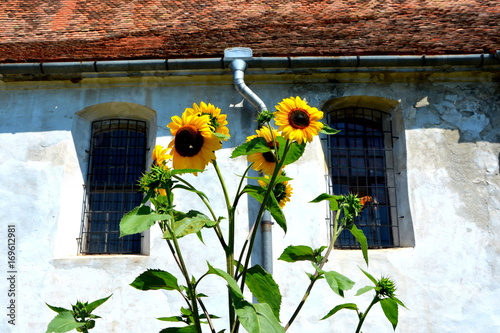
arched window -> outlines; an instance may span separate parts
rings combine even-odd
[[[141,203],[143,196],[138,190],[137,183],[151,161],[150,152],[156,137],[156,112],[139,104],[120,102],[109,102],[90,106],[76,113],[73,130],[73,135],[84,182],[84,195],[80,233],[78,240],[78,254],[149,254],[149,231],[119,238],[119,222],[124,215]]]
[[[81,237],[81,253],[92,254],[141,253],[141,234],[136,234],[119,238],[119,223],[124,214],[140,204],[143,195],[137,191],[137,182],[146,168],[147,129],[146,122],[142,121],[126,119],[107,119],[93,122],[87,179],[85,187],[84,220]]]
[[[328,112],[328,121],[331,127],[338,129],[340,133],[328,137],[328,148],[330,155],[329,167],[330,173],[330,192],[336,194],[356,193],[360,196],[372,196],[372,202],[366,205],[362,213],[355,221],[358,228],[362,229],[368,241],[369,247],[376,248],[399,246],[399,228],[393,152],[393,139],[391,114],[374,109],[358,107],[349,107]],[[342,232],[337,241],[337,247],[344,248],[356,248],[358,245],[353,236],[347,232]]]

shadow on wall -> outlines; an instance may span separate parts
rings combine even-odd
[[[146,122],[148,130],[147,137],[147,147],[154,147],[156,136],[156,122],[157,116],[154,110],[138,104],[122,102],[110,102],[93,105],[75,113],[75,115],[71,132],[83,179],[87,178],[90,145],[92,132],[91,126],[93,121],[108,119],[122,119],[141,120]],[[150,154],[148,154],[148,163],[150,163]]]

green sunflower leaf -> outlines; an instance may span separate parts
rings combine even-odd
[[[387,318],[391,323],[393,327],[394,331],[395,330],[398,323],[398,305],[397,303],[394,299],[390,298],[384,298],[380,300],[380,302],[381,306],[384,313]]]
[[[356,296],[357,296],[361,295],[367,292],[375,289],[375,287],[373,286],[366,286],[364,287],[359,289],[355,295]]]
[[[404,303],[397,298],[398,297],[392,296],[392,300],[393,298],[396,302],[398,304],[402,306],[407,309],[408,309],[404,304]]]
[[[46,333],[60,333],[67,332],[83,326],[87,323],[83,322],[77,322],[74,317],[71,311],[64,311],[59,313],[52,320],[48,325]]]
[[[216,316],[218,315],[209,314],[209,317],[212,319],[219,319],[222,317]],[[208,317],[204,314],[202,314],[201,313],[200,318],[205,319]]]
[[[293,163],[299,159],[303,154],[305,150],[306,143],[299,144],[296,142],[292,142],[283,162],[283,166],[285,166]],[[286,141],[283,137],[279,136],[276,140],[278,143],[278,155],[281,160],[283,158],[284,150],[286,146]]]
[[[353,303],[344,303],[346,304],[341,304],[337,306],[336,306],[326,315],[322,318],[320,319],[322,320],[326,319],[333,315],[339,311],[343,309],[353,310],[357,311],[358,309],[357,305]]]
[[[269,305],[275,317],[279,319],[280,309],[282,298],[279,287],[274,280],[271,274],[267,273],[261,266],[257,265],[248,269],[246,276],[246,284],[253,295],[259,303],[265,303]]]
[[[211,133],[216,137],[221,140],[227,140],[231,137],[230,136],[220,133],[213,133],[215,132]]]
[[[345,276],[337,272],[333,271],[327,271],[329,272],[324,272],[324,275],[328,284],[335,293],[342,297],[344,297],[344,291],[350,290],[354,285],[356,283]]]
[[[285,332],[278,319],[275,317],[271,308],[268,304],[264,303],[252,304],[244,300],[240,301],[242,302],[235,303],[235,311],[243,327],[250,333],[283,333]]]
[[[288,262],[304,261],[308,261],[315,262],[316,257],[314,251],[311,247],[303,245],[297,246],[289,246],[286,248],[278,259],[278,260],[282,260]]]
[[[46,304],[47,306],[54,311],[58,313],[64,312],[66,311],[70,311],[72,310],[65,309],[65,308],[52,306],[47,303]]]
[[[162,317],[156,318],[157,320],[171,322],[184,322],[184,321],[183,317],[179,316],[171,316],[169,317]]]
[[[365,262],[368,266],[368,246],[366,237],[361,229],[358,229],[354,224],[348,229],[360,244]]]
[[[286,219],[284,214],[279,204],[272,191],[271,190],[269,197],[267,201],[266,208],[269,211],[276,222],[283,230],[286,234],[287,228]]]
[[[334,129],[329,126],[328,125],[323,123],[323,127],[321,131],[319,132],[321,133],[329,135],[333,135],[339,133],[340,131],[341,130]]]
[[[139,290],[158,290],[162,289],[165,290],[181,290],[177,282],[177,278],[172,274],[162,270],[154,269],[149,269],[138,276],[130,285],[135,288]]]
[[[287,227],[285,215],[281,209],[277,200],[271,191],[266,204],[266,208],[270,213],[278,225],[283,229],[286,234],[287,231]],[[242,193],[247,193],[255,199],[262,204],[267,190],[260,186],[250,185],[246,185]]]
[[[142,205],[135,208],[123,217],[120,222],[120,237],[134,234],[142,232],[148,229],[155,224],[156,221],[161,220],[165,220],[171,218],[169,214],[158,214],[153,211],[149,206]]]
[[[260,186],[252,185],[246,185],[242,192],[248,194],[258,201],[260,203],[262,203],[266,190],[266,189]]]
[[[329,206],[332,211],[335,211],[339,209],[339,205],[338,200],[342,198],[342,196],[336,195],[330,195],[326,193],[322,193],[314,199],[309,202],[313,203],[317,203],[325,200],[329,201]]]
[[[220,269],[215,268],[212,266],[207,261],[207,264],[209,268],[207,272],[207,274],[212,274],[216,275],[225,279],[228,285],[233,302],[241,300],[243,300],[243,294],[236,281],[233,277],[224,271]]]
[[[172,175],[182,174],[189,173],[193,173],[202,172],[205,170],[199,169],[173,169],[168,172]]]
[[[360,268],[361,271],[376,285],[377,285],[377,280],[370,274],[364,270]]]
[[[249,155],[255,153],[262,153],[271,151],[266,140],[264,138],[260,137],[256,137],[256,138],[244,143],[239,146],[235,148],[231,155],[231,159],[236,157]]]
[[[87,312],[90,313],[109,299],[112,295],[107,296],[109,297],[102,298],[95,301],[94,301],[86,306]]]
[[[208,224],[214,226],[215,222],[211,220],[205,215],[198,211],[190,210],[188,213],[176,212],[175,215],[176,222],[175,222],[173,231],[176,238],[180,238],[189,234],[196,233],[200,231],[204,227]],[[163,238],[167,239],[172,239],[173,236],[168,230],[164,232]]]

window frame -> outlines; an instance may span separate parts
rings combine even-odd
[[[345,143],[355,138],[346,133],[324,138],[326,144],[328,172],[327,181],[329,194],[342,194],[334,192],[342,186],[349,191],[357,192],[362,196],[367,195],[374,196],[372,186],[368,184],[380,171],[374,167],[369,169],[366,158],[370,153],[377,155],[376,148],[372,152],[368,151],[369,147],[365,143],[370,139],[366,134],[370,124],[373,131],[372,135],[380,134],[379,140],[383,143],[382,151],[384,164],[383,171],[385,182],[384,192],[388,202],[383,206],[375,201],[367,205],[360,217],[356,218],[356,223],[362,226],[368,239],[370,249],[401,247],[401,216],[398,211],[398,195],[397,180],[396,159],[394,155],[394,142],[400,138],[393,134],[392,114],[372,107],[342,105],[344,106],[326,111],[326,117],[329,125],[335,128],[333,117],[340,113],[344,113],[337,117],[336,123],[350,123],[354,128],[356,124],[362,126],[364,135],[361,139],[362,145],[363,166],[360,170],[364,170],[363,178],[365,188],[360,191],[351,189],[356,188],[360,189],[359,182],[352,186],[352,180],[358,181],[357,177],[351,175],[356,173],[356,168],[352,168],[348,165],[342,172],[347,179],[339,180],[341,176],[339,171],[336,179],[333,174],[334,147],[332,147],[332,141],[337,140],[344,136]],[[337,240],[336,247],[340,249],[356,249],[360,246],[345,230]],[[374,219],[368,220],[369,215],[374,216],[388,216],[385,220],[386,224],[377,223]],[[351,159],[360,159],[357,155],[350,156],[348,145],[346,144],[344,161]],[[328,220],[332,232],[334,215],[328,210]],[[390,239],[384,239],[380,236],[383,230]],[[371,177],[366,174],[370,171],[376,175]],[[359,151],[359,146],[354,149]],[[378,132],[374,129],[378,126]],[[336,180],[340,185],[336,186]],[[348,132],[354,130],[351,128]],[[359,137],[357,140],[359,145]],[[377,181],[373,182],[377,185]]]
[[[78,252],[85,255],[128,254],[142,254],[143,234],[138,234],[119,238],[119,220],[127,212],[131,210],[140,203],[142,197],[137,188],[137,180],[146,169],[147,161],[148,131],[148,124],[145,120],[114,118],[106,118],[92,121],[91,126],[90,146],[88,150],[88,162],[86,182],[84,186],[84,195],[80,236],[78,240]],[[107,168],[121,170],[120,173],[111,174]],[[102,145],[104,141],[108,146]],[[135,146],[130,144],[136,142]],[[121,135],[125,132],[126,136]]]

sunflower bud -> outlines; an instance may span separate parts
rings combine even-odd
[[[396,287],[394,282],[388,278],[382,277],[381,279],[377,281],[377,286],[376,288],[378,291],[379,298],[383,298],[387,297],[390,298],[395,296]]]
[[[261,112],[260,112],[257,118],[258,123],[261,124],[269,123],[272,119],[273,117],[273,113],[269,111],[265,110]]]

